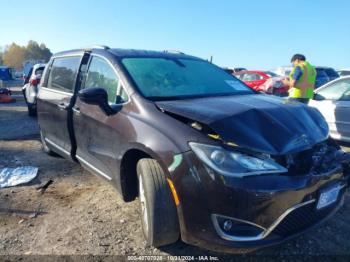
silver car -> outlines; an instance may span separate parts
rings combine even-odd
[[[310,101],[309,105],[317,108],[323,115],[328,123],[330,132],[330,136],[335,139],[347,142],[350,142],[350,76],[346,76],[332,81],[319,88],[315,92],[314,99]]]

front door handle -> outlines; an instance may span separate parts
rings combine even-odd
[[[61,110],[66,110],[68,107],[68,105],[64,103],[60,103],[59,105],[58,103],[58,108]]]

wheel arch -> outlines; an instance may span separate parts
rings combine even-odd
[[[138,145],[132,148],[129,148],[123,155],[120,164],[120,185],[121,193],[122,197],[125,202],[130,202],[134,200],[138,195],[138,189],[137,168],[137,164],[139,160],[145,158],[149,158],[157,160],[163,169],[166,174],[167,170],[164,169],[164,165],[159,157],[151,150],[147,148]]]

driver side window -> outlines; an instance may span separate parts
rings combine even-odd
[[[117,75],[107,61],[99,57],[93,56],[89,66],[87,75],[85,83],[85,88],[101,88],[105,89],[108,95],[108,102],[112,103],[116,103],[116,98],[119,79]]]

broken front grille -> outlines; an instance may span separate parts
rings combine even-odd
[[[273,156],[274,160],[280,164],[288,169],[288,175],[298,175],[315,174],[313,175],[323,174],[335,169],[340,163],[339,159],[340,159],[343,153],[337,145],[329,141],[314,145],[311,149],[306,150],[296,153],[280,156]]]

